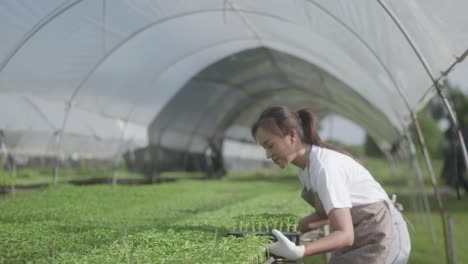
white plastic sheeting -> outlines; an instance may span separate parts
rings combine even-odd
[[[468,20],[465,13],[468,8],[468,2],[464,0],[361,1],[299,0],[233,0],[161,1],[53,0],[33,1],[0,1],[0,94],[20,98],[26,97],[64,106],[52,113],[34,112],[26,101],[18,99],[16,106],[0,103],[0,130],[57,131],[84,136],[104,135],[106,139],[115,138],[115,122],[130,123],[148,130],[149,142],[187,151],[201,151],[210,137],[224,137],[224,132],[231,126],[248,126],[263,107],[274,104],[283,104],[295,108],[310,107],[321,113],[334,112],[343,115],[368,130],[384,149],[398,140],[411,120],[411,111],[418,111],[434,93],[431,85],[468,49]],[[46,145],[50,137],[29,137],[28,144]],[[82,119],[76,112],[88,113],[96,118]],[[63,137],[61,148],[75,145]],[[12,120],[20,119],[18,127],[8,126]],[[147,140],[139,133],[138,140]],[[88,146],[96,141],[90,140]]]
[[[17,155],[27,155],[50,156],[62,155],[66,157],[72,156],[93,159],[106,159],[135,146],[143,146],[148,143],[141,140],[145,138],[146,130],[129,123],[124,124],[118,120],[106,118],[92,113],[86,112],[76,108],[70,111],[69,117],[71,121],[64,134],[59,134],[64,117],[65,104],[44,101],[34,98],[0,95],[0,105],[5,111],[0,116],[0,123],[5,135],[5,145]]]

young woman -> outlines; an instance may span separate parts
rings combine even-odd
[[[254,124],[252,128],[252,134],[258,143],[264,147],[267,157],[280,167],[285,168],[290,163],[298,167],[299,178],[303,186],[302,197],[317,210],[299,221],[300,232],[304,233],[321,227],[327,224],[331,225],[333,232],[329,235],[304,245],[297,246],[276,230],[272,230],[278,241],[269,245],[269,249],[271,253],[290,259],[295,259],[324,252],[335,251],[329,263],[407,263],[410,251],[410,240],[406,224],[401,214],[389,199],[387,194],[363,166],[347,153],[321,141],[316,129],[314,113],[306,109],[293,112],[284,107],[272,107],[265,110]]]

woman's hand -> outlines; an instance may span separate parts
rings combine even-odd
[[[279,231],[275,229],[272,230],[273,235],[277,238],[277,242],[272,243],[268,245],[268,248],[271,253],[278,256],[285,257],[286,259],[295,260],[303,257],[304,256],[305,248],[304,246],[297,246],[286,237]]]

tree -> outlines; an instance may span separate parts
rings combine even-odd
[[[431,158],[442,159],[443,155],[444,132],[438,127],[438,122],[431,113],[431,105],[430,105],[418,113],[418,120],[425,139],[425,143],[430,154]],[[413,133],[413,140],[415,143],[418,142],[417,133]]]
[[[377,145],[376,143],[369,134],[366,134],[366,137],[364,145],[364,152],[366,156],[373,157],[383,157],[383,154],[380,149]]]
[[[443,153],[442,149],[444,141],[444,132],[439,128],[438,123],[441,119],[446,117],[446,113],[443,105],[438,97],[432,100],[424,109],[417,114],[418,120],[425,139],[425,142],[431,157],[439,159],[443,157]],[[373,139],[367,134],[364,148],[366,156],[378,157],[382,157],[382,153]],[[417,132],[412,133],[413,141],[417,145],[419,141],[417,137]],[[415,129],[414,127],[411,127],[411,131]]]
[[[460,142],[457,137],[455,125],[451,122],[445,134],[446,138],[447,146],[444,151],[445,153],[445,158],[441,176],[447,184],[456,188],[460,186],[464,188],[468,193],[468,181],[466,178],[466,168],[461,149]],[[444,83],[448,89],[448,97],[451,99],[452,105],[455,111],[459,126],[462,131],[465,142],[466,145],[468,137],[468,97],[455,87],[451,86],[449,82]]]

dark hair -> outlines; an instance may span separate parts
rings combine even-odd
[[[307,144],[314,145],[333,150],[349,156],[360,163],[360,162],[349,153],[330,144],[323,142],[318,134],[316,127],[316,115],[309,109],[302,109],[295,112],[288,109],[282,106],[274,106],[268,108],[263,111],[257,120],[253,125],[251,131],[253,137],[255,138],[257,131],[260,127],[265,128],[277,135],[282,137],[286,136],[289,131],[294,130],[296,131],[303,142]]]

